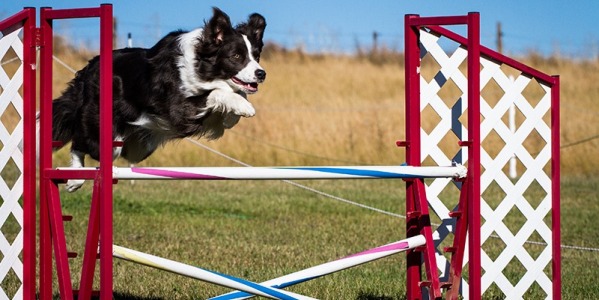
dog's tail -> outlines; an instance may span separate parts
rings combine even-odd
[[[75,108],[72,103],[61,97],[52,102],[52,141],[61,142],[53,147],[53,150],[58,150],[71,141],[76,131],[81,129],[76,127],[76,118],[77,118]],[[39,154],[40,120],[40,113],[38,112],[36,116],[36,136],[38,148],[36,152]]]
[[[77,110],[78,109],[74,103],[62,97],[60,97],[52,102],[52,140],[60,142],[60,146],[54,149],[58,149],[71,141],[77,130],[82,130],[76,126]]]

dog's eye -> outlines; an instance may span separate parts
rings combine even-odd
[[[234,54],[232,57],[232,59],[237,60],[238,60],[242,57],[241,56],[240,54]]]

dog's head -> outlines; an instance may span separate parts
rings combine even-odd
[[[212,17],[204,26],[201,39],[196,51],[198,74],[203,81],[223,80],[236,92],[240,91],[249,94],[257,92],[259,83],[265,81],[266,73],[259,63],[261,53],[263,46],[262,40],[266,23],[265,18],[256,13],[249,16],[248,21],[233,27],[228,16],[218,8],[214,8],[214,13]]]

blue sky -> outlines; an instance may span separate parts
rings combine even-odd
[[[127,33],[132,33],[134,46],[149,47],[163,35],[175,29],[191,29],[201,26],[211,15],[211,6],[217,6],[230,15],[232,22],[236,23],[245,20],[250,13],[257,12],[265,16],[268,24],[264,38],[290,48],[301,46],[308,51],[353,52],[357,45],[366,47],[371,45],[373,31],[379,33],[379,42],[390,48],[403,50],[403,15],[410,13],[426,16],[461,15],[474,11],[481,13],[481,40],[484,45],[495,48],[497,22],[501,22],[504,35],[504,49],[509,53],[521,54],[532,49],[547,54],[558,53],[574,57],[599,56],[599,0],[562,1],[553,0],[453,1],[403,1],[399,0],[357,1],[336,1],[245,0],[213,1],[171,0],[121,1],[112,1],[115,16],[118,21],[119,46],[125,46]],[[93,47],[97,46],[97,22],[93,20],[79,21],[56,21],[55,30],[67,36],[76,43]],[[47,1],[7,1],[0,4],[0,17],[5,17],[27,6],[37,7],[50,6],[54,8],[93,7],[108,1],[83,0]]]

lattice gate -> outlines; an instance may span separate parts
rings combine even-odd
[[[481,178],[472,187],[473,202],[469,206],[469,242],[464,259],[465,276],[462,281],[461,293],[466,298],[494,297],[512,299],[557,299],[561,298],[560,275],[559,165],[559,77],[547,75],[503,55],[479,45],[478,14],[472,13],[467,16],[430,18],[406,15],[406,68],[407,104],[412,110],[406,112],[419,115],[420,120],[409,121],[407,125],[420,136],[419,153],[412,153],[412,164],[433,165],[445,165],[454,162],[468,165],[468,176],[471,180],[478,171]],[[451,214],[456,208],[460,183],[447,179],[437,179],[427,182],[427,195],[431,208],[439,218],[432,221],[439,224],[437,231],[437,262],[443,279],[448,277],[449,261],[444,249],[452,244],[455,221]],[[464,37],[441,26],[467,24],[468,38]],[[510,162],[515,165],[520,176],[513,178],[509,177]]]
[[[1,199],[0,210],[0,248],[1,256],[0,265],[0,299],[33,299],[35,295],[35,151],[35,47],[33,43],[35,23],[35,9],[26,9],[0,22],[0,178],[0,195]]]

